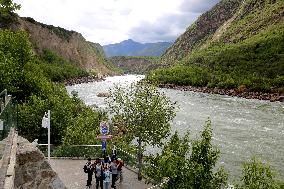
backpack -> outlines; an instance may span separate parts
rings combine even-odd
[[[90,172],[91,168],[91,164],[86,163],[83,168],[84,172],[86,173]]]
[[[86,165],[84,165],[83,169],[85,173],[88,173],[88,169]]]

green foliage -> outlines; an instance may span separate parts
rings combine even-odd
[[[31,43],[28,40],[28,36],[23,32],[11,32],[7,30],[1,30],[0,33],[0,91],[7,89],[12,95],[17,97],[18,101],[24,99],[25,95],[30,95],[32,89],[28,88],[29,84],[28,82],[29,78],[27,76],[29,74],[23,71],[27,66],[32,59]]]
[[[179,138],[177,133],[174,134],[164,147],[162,153],[153,157],[149,158],[150,162],[157,167],[150,166],[146,167],[145,171],[150,178],[159,183],[162,178],[166,177],[170,178],[170,180],[167,188],[182,189],[186,188],[189,189],[201,189],[205,188],[208,189],[223,188],[227,183],[227,179],[228,175],[222,168],[215,172],[213,170],[216,164],[219,157],[219,151],[211,145],[212,133],[211,122],[208,120],[201,135],[201,138],[193,141],[190,150],[190,145],[189,134],[187,133],[183,138]]]
[[[174,104],[163,94],[158,91],[155,86],[152,85],[145,82],[141,82],[139,83],[133,84],[129,87],[116,86],[113,90],[110,91],[111,97],[107,101],[110,113],[114,113],[114,122],[119,122],[124,124],[126,128],[134,137],[138,137],[142,142],[146,144],[157,145],[161,144],[161,140],[166,137],[169,133],[170,125],[170,121],[174,118],[175,114],[174,109]]]
[[[72,64],[73,63],[68,62],[53,52],[49,50],[45,49],[40,59],[35,62],[40,66],[40,67],[43,71],[43,73],[46,77],[51,79],[51,81],[57,82],[61,82],[68,79],[74,78],[85,77],[89,75],[87,71]]]
[[[66,133],[63,140],[63,144],[68,145],[89,144],[97,144],[101,142],[95,138],[100,133],[99,130],[99,126],[100,120],[107,118],[103,114],[96,112],[94,113],[91,109],[87,110],[85,108],[84,112],[83,112],[74,119],[72,121],[73,124],[68,127]]]
[[[13,12],[16,10],[18,10],[22,7],[18,4],[12,2],[14,1],[10,0],[0,0],[0,24],[1,22],[0,28],[9,26],[9,24],[10,24],[16,20],[16,14]]]
[[[111,96],[107,102],[109,108],[109,112],[113,115],[113,122],[124,126],[130,139],[137,138],[138,145],[137,146],[137,150],[139,166],[138,179],[141,180],[141,169],[142,159],[144,148],[148,144],[161,146],[162,140],[169,135],[170,129],[170,121],[175,117],[174,106],[166,96],[158,91],[156,87],[148,83],[144,82],[138,82],[140,83],[133,84],[127,88],[116,86],[115,89],[110,91]]]
[[[162,83],[171,83],[179,85],[185,85],[202,86],[226,88],[236,88],[239,86],[244,85],[249,89],[256,91],[270,91],[271,88],[279,88],[283,86],[284,60],[284,26],[274,26],[265,31],[249,39],[237,44],[216,44],[209,48],[193,52],[192,54],[181,62],[182,66],[177,66],[166,69],[160,69],[153,72],[147,77],[150,81],[158,81]]]
[[[222,40],[227,41],[233,42],[235,43],[251,37],[259,33],[268,27],[272,25],[281,24],[282,20],[281,15],[283,12],[284,2],[281,0],[261,0],[263,1],[255,0],[246,0],[241,7],[238,17],[234,20],[228,29],[222,37]]]
[[[263,163],[259,160],[254,157],[255,158],[252,158],[250,162],[247,162],[243,164],[243,171],[242,184],[237,188],[244,189],[280,189],[281,185],[275,180],[275,176],[269,165],[267,165]]]
[[[54,144],[59,144],[62,142],[63,136],[65,141],[70,141],[76,134],[70,134],[70,129],[68,130],[69,127],[79,128],[85,125],[82,118],[86,120],[91,120],[88,123],[92,122],[93,130],[96,130],[102,117],[97,113],[93,113],[91,109],[87,108],[82,101],[78,99],[75,94],[71,99],[68,95],[63,85],[53,83],[49,80],[56,80],[54,71],[56,67],[59,69],[58,74],[63,74],[64,72],[62,68],[66,71],[71,71],[75,69],[71,66],[66,65],[65,61],[59,57],[49,52],[46,52],[46,61],[44,62],[39,58],[32,55],[31,45],[25,32],[13,32],[6,30],[0,30],[0,90],[7,89],[9,93],[13,95],[19,101],[18,114],[18,132],[32,142],[37,137],[41,143],[47,143],[47,130],[41,127],[42,117],[47,110],[51,110],[51,142]],[[48,64],[54,70],[49,72],[49,75],[45,75],[46,70],[44,66]],[[76,135],[77,142],[81,141],[85,142],[82,135]],[[66,137],[65,135],[67,131],[68,135]],[[73,77],[72,74],[67,76]],[[81,132],[75,129],[74,129],[74,131]],[[59,73],[61,69],[63,73]]]
[[[93,159],[100,157],[102,157],[101,151],[100,147],[93,147],[75,146],[66,145],[62,145],[60,146],[55,148],[52,153],[52,156],[57,157],[82,157],[87,158],[89,157]]]
[[[211,122],[207,120],[204,130],[201,135],[201,139],[197,140],[192,143],[192,150],[190,158],[188,168],[189,166],[189,183],[192,187],[190,188],[206,188],[211,189],[224,187],[227,183],[226,184],[227,179],[227,175],[221,167],[215,174],[213,170],[216,164],[220,154],[219,150],[212,146],[211,142],[212,138],[212,133]]]
[[[107,59],[115,65],[122,69],[125,74],[144,74],[157,67],[160,66],[159,62],[160,58],[159,57],[135,56],[114,56]]]

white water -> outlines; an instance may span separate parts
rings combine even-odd
[[[177,115],[172,125],[173,133],[176,129],[181,135],[189,130],[193,139],[199,135],[203,128],[204,123],[209,117],[212,122],[213,130],[213,142],[219,148],[221,152],[220,164],[224,165],[229,172],[231,176],[235,177],[241,175],[241,164],[254,155],[269,163],[278,172],[278,176],[284,179],[284,103],[264,101],[217,95],[167,89],[161,89],[172,101],[177,101],[179,108]],[[68,86],[67,89],[69,93],[74,90],[78,92],[80,98],[88,105],[96,104],[100,107],[104,107],[104,99],[96,96],[100,92],[105,92],[116,84],[128,85],[132,82],[140,80],[144,76],[137,76],[130,75],[124,76],[107,77],[105,81]]]

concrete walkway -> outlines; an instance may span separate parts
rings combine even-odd
[[[86,188],[85,184],[86,186],[87,175],[83,170],[83,166],[85,165],[86,161],[87,160],[81,160],[59,159],[51,159],[50,163],[54,171],[56,171],[61,180],[62,180],[68,189],[82,189]],[[142,181],[138,181],[137,178],[137,174],[125,168],[123,168],[123,178],[124,178],[122,183],[117,182],[117,189],[145,189],[149,187],[151,187],[151,185],[147,185]],[[95,176],[93,174],[93,188],[91,189],[95,189]]]

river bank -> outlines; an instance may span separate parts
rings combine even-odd
[[[87,76],[85,77],[75,78],[69,79],[65,81],[64,80],[64,85],[67,86],[71,86],[76,84],[80,84],[92,82],[103,81],[106,79],[103,77],[91,76]]]
[[[180,86],[172,84],[159,84],[158,87],[185,91],[202,92],[202,93],[217,94],[223,95],[234,96],[249,99],[268,100],[272,102],[278,101],[283,102],[284,102],[284,96],[282,96],[278,93],[274,93],[256,92],[248,91],[245,89],[226,89],[214,88],[202,87],[184,86]]]

